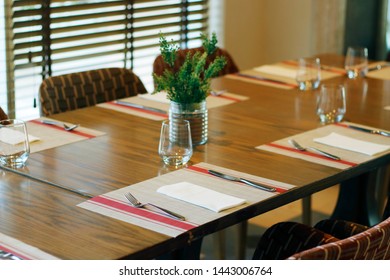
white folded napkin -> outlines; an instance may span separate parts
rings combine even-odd
[[[7,128],[2,128],[0,131],[0,141],[13,145],[16,145],[24,142],[24,135],[22,132]],[[28,136],[29,140],[30,143],[36,141],[41,140],[37,137],[33,136],[29,134]]]
[[[221,193],[187,182],[181,182],[175,184],[163,186],[158,189],[157,192],[167,195],[171,197],[191,203],[202,207],[206,208],[215,212],[219,212],[229,208],[237,206],[245,203],[245,200],[240,198],[235,197]]]
[[[289,78],[295,79],[297,74],[297,70],[285,68],[285,67],[270,65],[265,65],[258,67],[254,68],[255,71],[261,72],[274,75],[281,76]]]
[[[162,92],[158,92],[154,94],[149,93],[143,94],[138,94],[138,97],[144,98],[145,99],[168,104],[170,103],[170,101],[167,97],[167,93],[163,91]]]
[[[339,148],[356,152],[366,154],[371,156],[385,151],[390,149],[390,145],[383,145],[355,139],[350,137],[344,136],[333,132],[327,136],[321,138],[317,138],[313,139],[315,143],[316,142]]]

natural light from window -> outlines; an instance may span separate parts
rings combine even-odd
[[[119,51],[125,49],[124,43],[126,34],[119,31],[124,29],[124,14],[119,12],[124,10],[124,5],[105,8],[100,8],[102,13],[111,13],[109,16],[90,19],[82,17],[78,20],[66,21],[56,21],[55,19],[72,15],[80,15],[80,11],[64,13],[60,11],[51,15],[52,21],[50,28],[61,31],[53,32],[51,36],[52,41],[59,39],[57,43],[52,44],[52,76],[106,67],[122,67],[131,68],[139,76],[149,92],[153,91],[152,67],[154,59],[159,53],[157,33],[161,32],[180,32],[181,25],[171,26],[167,24],[180,21],[180,16],[173,15],[181,12],[179,4],[181,0],[168,0],[164,1],[135,2],[134,8],[141,8],[142,12],[134,13],[134,36],[132,65],[130,65],[130,53],[124,60],[124,54]],[[42,52],[42,46],[34,46],[34,42],[42,41],[42,35],[39,31],[35,37],[23,37],[16,41],[28,46],[15,51],[15,55],[21,56],[14,59],[15,93],[15,114],[17,118],[27,120],[39,117],[39,108],[33,106],[34,102],[38,103],[38,92],[42,79],[41,75],[42,69],[42,57],[38,55],[27,57],[25,53],[38,53]],[[8,113],[7,100],[6,70],[4,23],[4,9],[0,10],[0,27],[1,53],[0,62],[1,72],[0,83],[1,87],[0,104]],[[117,34],[108,36],[98,36],[76,41],[62,40],[68,36],[76,37],[82,34],[91,34],[91,29],[81,29],[77,26],[87,26],[93,22],[103,23],[101,27],[94,28],[92,33],[99,34],[112,33],[118,30]],[[196,21],[187,25],[188,30],[193,30],[202,26],[201,21],[195,22],[202,17],[197,11],[203,10],[202,3],[190,6],[188,18]],[[149,8],[157,3],[161,5],[173,6],[164,10],[165,15],[173,14],[153,21],[153,17],[161,17],[161,11]],[[16,30],[21,33],[29,33],[41,30],[41,26],[32,24]],[[23,18],[18,18],[17,21],[30,22],[40,20],[40,16],[29,13]],[[94,54],[101,53],[101,59],[90,55],[91,49],[81,48],[90,44],[98,45],[92,49]],[[89,13],[97,13],[96,8],[82,10],[83,16]],[[200,40],[193,40],[187,47],[196,47],[200,45]],[[187,37],[192,38],[199,35],[198,31],[190,31]],[[64,5],[63,1],[51,3],[51,7]],[[76,25],[76,30],[64,32],[63,30]],[[94,0],[76,1],[91,4]],[[109,29],[103,24],[110,21]],[[0,0],[0,5],[4,6],[5,0]],[[150,26],[162,26],[158,30]],[[170,38],[168,39],[179,39],[178,35]],[[39,9],[41,4],[33,4]],[[117,19],[118,25],[112,24]],[[24,9],[17,6],[13,9]],[[69,2],[72,6],[76,2]],[[96,3],[103,3],[100,1],[96,0]],[[104,42],[111,42],[105,45]]]

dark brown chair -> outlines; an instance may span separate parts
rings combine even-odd
[[[136,95],[140,93],[146,93],[147,91],[138,76],[134,74],[132,70],[123,68],[107,68],[50,77],[42,82],[39,90],[40,108],[42,116],[47,116],[58,113],[96,105],[96,104]]]
[[[318,246],[292,255],[289,259],[328,260],[390,260],[390,217],[384,221],[364,231],[341,240]]]
[[[8,115],[4,112],[2,108],[0,106],[0,120],[4,120],[8,119]]]
[[[213,54],[209,57],[206,63],[206,66],[218,56],[224,56],[227,62],[224,68],[220,72],[218,76],[239,72],[238,66],[237,66],[232,57],[225,49],[217,48]],[[175,65],[174,63],[173,71],[176,72],[180,69],[181,65],[184,63],[187,53],[195,54],[198,51],[202,53],[204,52],[203,46],[198,48],[184,49],[180,49],[177,51]],[[161,54],[156,57],[156,58],[153,64],[153,71],[157,76],[161,76],[166,69],[173,70],[169,65],[165,63]]]
[[[320,222],[313,227],[294,222],[284,222],[278,223],[267,229],[260,239],[253,256],[253,259],[288,259],[327,260],[368,259],[372,260],[377,259],[390,259],[390,216],[389,218],[390,199],[388,198],[383,217],[383,221],[373,227],[369,227],[346,221],[340,220],[332,220],[328,219]]]

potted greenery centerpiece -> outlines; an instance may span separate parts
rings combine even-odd
[[[160,76],[153,74],[156,87],[154,93],[161,91],[165,91],[170,102],[169,118],[173,124],[177,119],[187,119],[190,123],[193,145],[200,145],[207,142],[208,117],[206,105],[206,97],[210,94],[211,78],[216,77],[226,64],[226,58],[222,56],[213,57],[212,55],[216,50],[217,38],[214,32],[210,38],[201,33],[203,51],[187,52],[183,63],[178,70],[174,71],[174,67],[179,47],[173,41],[169,43],[161,33],[160,38],[160,49],[163,60],[168,66]]]

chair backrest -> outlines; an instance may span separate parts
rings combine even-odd
[[[100,69],[49,77],[42,82],[39,90],[39,94],[41,115],[46,116],[58,113],[95,105],[99,103],[111,101],[117,99],[136,95],[139,93],[146,93],[147,91],[138,76],[134,74],[132,70],[123,68],[106,68]]]
[[[217,48],[213,54],[207,59],[206,65],[207,65],[218,56],[223,56],[226,58],[227,62],[224,68],[220,71],[219,76],[227,74],[235,73],[239,71],[238,67],[234,61],[232,57],[225,49]],[[177,72],[182,64],[184,63],[187,53],[191,53],[192,55],[198,51],[202,53],[204,52],[203,46],[198,48],[184,49],[179,49],[177,52],[175,64],[173,68],[174,72]],[[162,75],[165,69],[172,69],[169,65],[164,62],[162,55],[158,55],[155,60],[153,66],[153,72],[158,76]]]
[[[5,113],[1,107],[0,108],[0,120],[4,120],[8,119],[8,117],[6,113]]]
[[[390,218],[387,218],[386,220],[370,228],[365,231],[344,239],[323,245],[318,246],[295,254],[288,258],[289,259],[326,260],[340,260],[353,259],[360,260],[365,259],[369,260],[380,259],[390,259]]]

